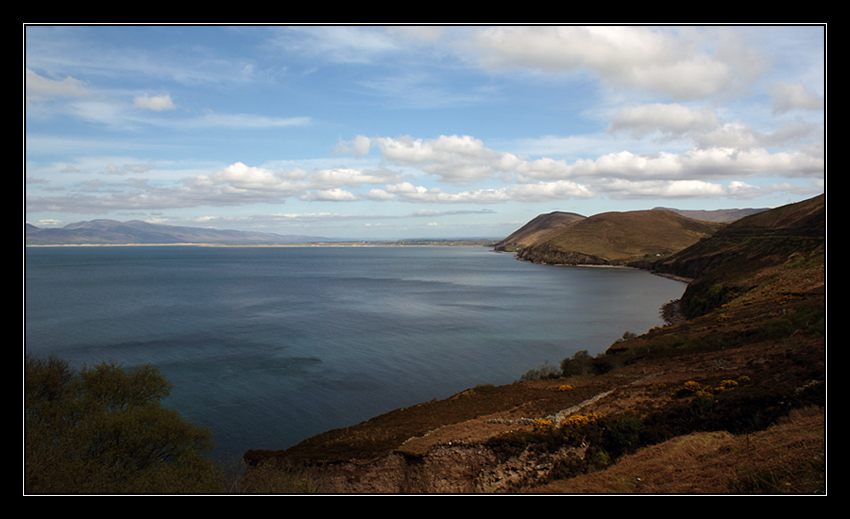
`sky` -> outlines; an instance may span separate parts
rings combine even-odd
[[[74,26],[24,25],[24,169],[25,221],[40,227],[57,227],[84,220],[109,219],[362,240],[503,238],[539,214],[560,210],[584,215],[665,207],[705,210],[781,206],[825,192],[826,25],[712,26],[593,25],[407,26],[110,25]]]

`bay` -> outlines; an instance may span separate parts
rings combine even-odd
[[[482,247],[152,247],[57,247],[25,249],[25,350],[32,355],[55,354],[78,366],[110,360],[128,367],[146,363],[157,367],[175,386],[165,404],[213,431],[218,450],[239,456],[249,449],[282,449],[329,429],[348,426],[393,409],[447,396],[480,383],[507,384],[545,363],[555,366],[578,350],[599,354],[626,331],[641,333],[661,324],[660,305],[681,296],[685,284],[629,268],[567,268],[533,265]]]

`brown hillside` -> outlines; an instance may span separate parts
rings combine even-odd
[[[682,297],[683,309],[688,316],[697,316],[748,294],[750,298],[770,297],[793,290],[808,290],[825,285],[824,274],[826,238],[825,224],[825,195],[746,217],[723,228],[712,236],[668,257],[659,260],[646,267],[656,272],[694,279]],[[814,265],[821,265],[820,269],[813,271]]]
[[[547,213],[536,217],[516,231],[504,239],[496,243],[494,249],[500,251],[513,251],[517,249],[531,245],[542,240],[548,234],[563,227],[585,218],[584,216],[573,213],[557,212]]]
[[[720,228],[720,224],[697,221],[666,210],[649,210],[645,211],[615,212],[601,213],[569,224],[547,234],[541,239],[523,248],[518,254],[518,258],[526,261],[549,264],[622,264],[647,257],[665,256],[683,249],[712,234]]]

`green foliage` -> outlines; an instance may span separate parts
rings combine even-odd
[[[582,350],[575,353],[572,358],[566,358],[561,361],[561,369],[563,377],[568,377],[576,375],[584,375],[590,373],[593,367],[593,358],[588,354],[587,350]]]
[[[602,354],[598,354],[593,360],[593,370],[595,374],[600,375],[605,374],[622,365],[622,359],[614,355],[609,355],[604,353]]]
[[[521,381],[540,379],[550,379],[557,378],[561,375],[556,367],[548,365],[548,361],[544,361],[543,365],[536,369],[532,369],[528,371],[520,377]]]
[[[112,363],[104,363],[74,371],[67,362],[55,357],[40,359],[26,357],[25,362],[25,492],[30,493],[204,493],[221,491],[222,474],[215,463],[204,457],[212,448],[210,432],[185,420],[175,411],[162,406],[160,401],[169,394],[171,386],[154,367],[140,366],[126,370]]]
[[[639,416],[629,413],[623,414],[604,419],[601,424],[605,429],[605,449],[610,456],[617,457],[621,455],[633,451],[640,443],[640,436],[644,428],[642,421]]]
[[[688,318],[694,318],[704,315],[728,302],[741,293],[747,291],[742,287],[724,285],[719,283],[708,286],[697,281],[690,284],[686,290],[682,298],[682,307],[684,312]]]
[[[565,358],[560,362],[561,376],[566,377],[591,374],[600,375],[607,373],[623,363],[623,359],[613,355],[609,355],[601,353],[594,357],[590,356],[586,350],[582,350],[575,353],[572,358]]]

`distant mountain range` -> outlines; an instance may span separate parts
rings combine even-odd
[[[730,223],[741,218],[769,210],[769,208],[722,209],[720,210],[684,210],[672,208],[658,207],[654,209],[665,209],[696,220],[719,223]]]
[[[333,241],[326,238],[298,235],[282,235],[271,233],[212,229],[195,227],[162,225],[138,221],[123,222],[112,220],[100,219],[69,224],[61,228],[41,228],[25,223],[25,245],[105,245],[139,244],[202,244],[225,245],[277,245]]]

